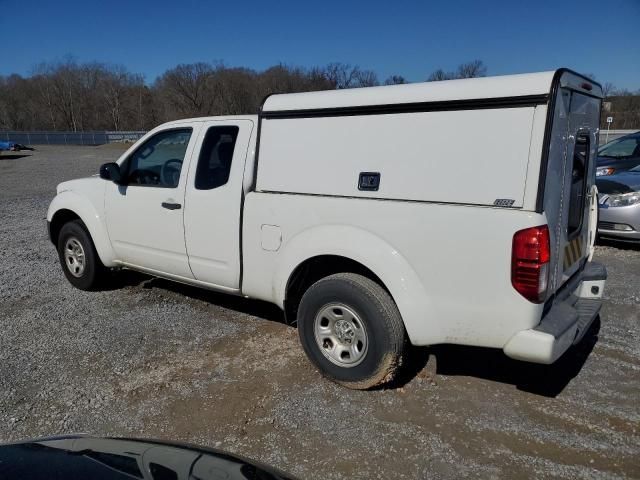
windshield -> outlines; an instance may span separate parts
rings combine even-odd
[[[640,133],[637,134],[629,135],[610,142],[599,149],[599,156],[618,158],[622,158],[640,156]]]

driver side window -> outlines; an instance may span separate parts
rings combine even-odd
[[[186,151],[192,132],[191,127],[160,132],[149,139],[138,148],[120,167],[126,184],[136,186],[147,186],[165,188],[174,188],[178,186],[181,171]]]

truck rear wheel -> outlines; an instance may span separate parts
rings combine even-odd
[[[302,297],[298,311],[298,329],[301,342],[306,354],[325,376],[347,387],[357,389],[367,389],[386,384],[393,380],[401,366],[406,343],[406,335],[400,314],[391,296],[377,283],[366,277],[351,273],[340,273],[323,278],[311,286]]]
[[[82,221],[78,220],[74,220],[63,225],[59,233],[57,246],[60,262],[64,273],[69,282],[78,289],[85,290],[92,290],[98,287],[105,274],[105,268],[98,256],[91,238]]]

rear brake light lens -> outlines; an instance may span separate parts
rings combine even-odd
[[[512,285],[520,294],[533,303],[541,303],[545,300],[548,282],[550,255],[550,240],[548,227],[544,225],[521,230],[515,233],[513,237],[511,275]]]

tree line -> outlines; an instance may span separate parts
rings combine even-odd
[[[305,68],[279,64],[261,71],[240,67],[229,67],[221,63],[206,63],[180,64],[166,71],[151,83],[146,83],[143,75],[129,71],[124,67],[95,62],[81,63],[68,59],[62,62],[44,63],[36,66],[30,76],[24,77],[16,74],[0,77],[0,130],[32,131],[37,130],[81,131],[102,130],[148,130],[165,121],[200,116],[245,114],[256,113],[263,99],[270,93],[285,93],[409,83],[403,75],[392,75],[381,82],[374,71],[343,63],[332,63],[322,67]],[[481,60],[461,64],[455,71],[436,70],[425,80],[432,81],[486,76],[487,68]],[[610,93],[619,93],[611,86]]]
[[[94,62],[81,64],[73,60],[39,64],[27,78],[19,75],[0,76],[0,129],[28,131],[39,130],[87,131],[94,130],[147,130],[168,120],[200,116],[244,114],[256,113],[267,94],[350,88],[407,83],[402,75],[393,75],[381,82],[374,71],[343,63],[332,63],[322,67],[306,68],[284,65],[276,65],[262,71],[246,68],[207,63],[180,64],[166,71],[150,84],[146,83],[143,75],[131,72],[123,67]],[[478,76],[486,70],[479,69]]]
[[[603,104],[603,109],[601,117],[601,129],[605,129],[609,126],[606,122],[607,117],[612,117],[613,121],[609,127],[613,129],[640,129],[640,92],[633,94],[627,91],[614,91],[605,100]]]

